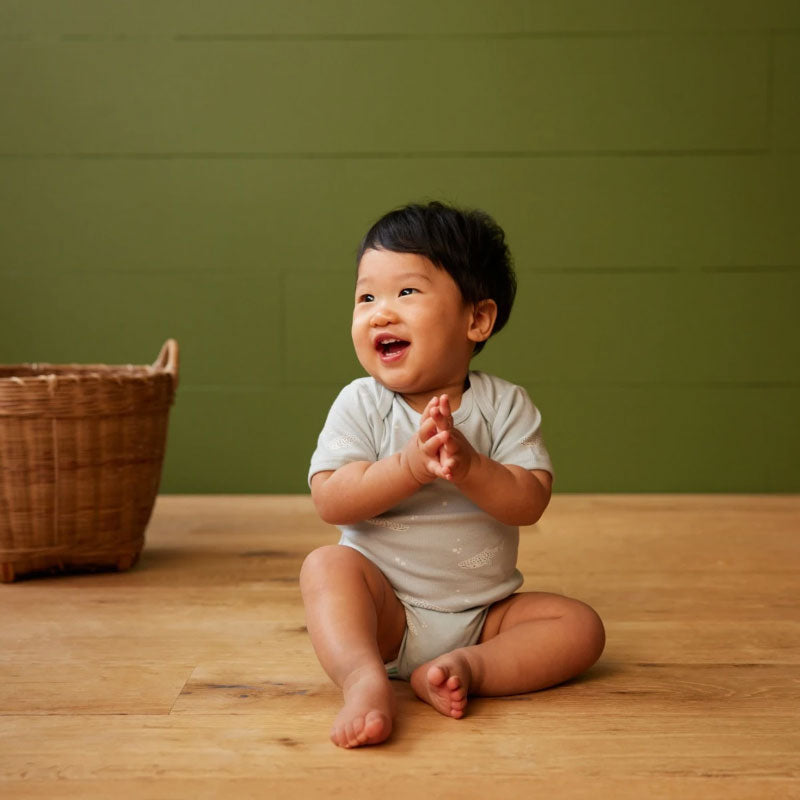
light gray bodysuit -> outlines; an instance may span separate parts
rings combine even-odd
[[[407,609],[408,628],[397,667],[397,676],[407,678],[414,667],[456,647],[476,642],[489,606],[517,590],[524,580],[516,567],[519,536],[518,528],[503,524],[480,509],[448,481],[437,479],[383,514],[355,525],[341,526],[340,544],[359,550],[382,571]],[[311,461],[309,480],[316,472],[334,470],[352,461],[376,461],[401,451],[419,428],[421,414],[412,409],[402,398],[371,378],[359,378],[345,387],[333,403]],[[523,388],[481,372],[469,372],[469,385],[452,420],[476,450],[497,462],[552,472],[552,465],[540,434],[541,416]]]

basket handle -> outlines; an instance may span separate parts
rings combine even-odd
[[[179,360],[179,348],[176,339],[169,339],[164,343],[156,360],[152,367],[160,371],[165,371],[171,375],[175,386],[177,387],[178,380]]]

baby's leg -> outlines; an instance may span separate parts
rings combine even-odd
[[[347,747],[378,743],[390,736],[395,709],[395,698],[383,664],[397,655],[406,625],[404,609],[381,571],[359,552],[347,546],[334,545],[320,548],[309,554],[302,567],[300,579],[310,637],[321,664],[331,678],[343,691],[345,704],[334,722],[331,738],[338,746]]]
[[[599,658],[606,641],[602,621],[593,609],[577,600],[545,593],[519,593],[494,604],[490,609],[478,644],[454,650],[418,667],[411,676],[411,683],[417,695],[445,715],[458,718],[463,715],[467,695],[498,696],[530,692],[556,685],[585,671]]]

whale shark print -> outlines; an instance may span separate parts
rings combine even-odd
[[[458,562],[458,566],[463,569],[477,569],[491,564],[494,560],[496,556],[503,548],[503,543],[495,547],[488,547],[476,554],[465,560]]]
[[[377,518],[371,518],[366,520],[367,523],[373,525],[389,529],[398,532],[408,531],[410,527],[409,525],[403,523]]]
[[[537,450],[541,449],[542,443],[542,439],[541,434],[537,432],[537,433],[528,436],[520,440],[520,444],[527,447]]]
[[[330,440],[326,443],[329,450],[339,450],[358,443],[359,439],[355,436],[351,434],[345,434],[335,439]]]

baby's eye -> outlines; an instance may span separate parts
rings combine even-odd
[[[358,297],[358,303],[368,303],[374,301],[374,296],[370,294],[363,294]]]
[[[417,289],[408,287],[410,288],[405,288],[400,291],[399,296],[407,296],[418,291]]]

